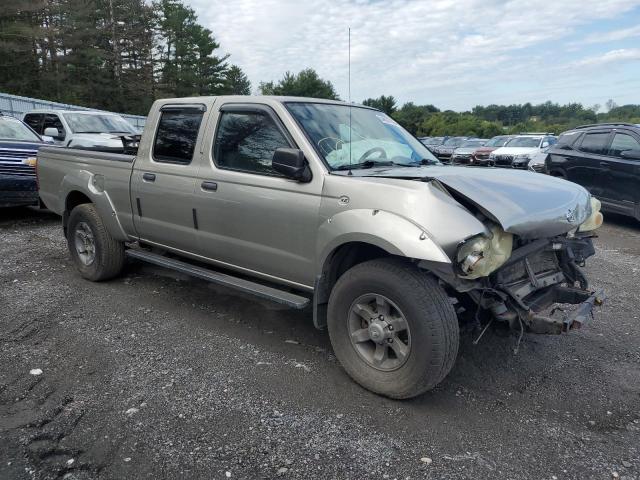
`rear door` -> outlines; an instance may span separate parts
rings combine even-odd
[[[566,167],[567,179],[581,185],[588,189],[593,195],[600,197],[610,173],[610,160],[607,155],[611,137],[610,129],[603,129],[601,130],[591,130],[584,133],[582,137],[577,143],[577,152],[568,153],[569,158]]]
[[[131,197],[135,226],[140,239],[156,245],[189,252],[195,249],[194,223],[192,214],[195,182],[200,156],[197,148],[203,131],[207,106],[203,104],[167,104],[161,107],[154,126],[155,136],[146,140],[150,145],[141,145],[139,151],[144,152],[137,157],[132,174],[131,185]]]
[[[601,196],[604,201],[615,204],[624,213],[633,213],[640,200],[640,159],[631,157],[640,155],[640,140],[636,134],[630,131],[614,130],[613,137],[608,152],[609,175],[608,180],[603,186]]]

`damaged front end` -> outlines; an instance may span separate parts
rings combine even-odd
[[[474,302],[462,301],[465,310],[476,309],[473,313],[477,321],[479,311],[488,312],[491,319],[506,323],[512,328],[543,334],[559,334],[582,326],[591,319],[593,307],[602,304],[605,298],[602,290],[593,291],[581,269],[587,259],[595,253],[592,241],[593,231],[601,226],[603,220],[598,199],[590,198],[590,211],[580,225],[567,233],[547,238],[537,239],[525,238],[506,232],[496,223],[488,225],[489,234],[482,234],[465,240],[459,245],[452,271],[447,272],[430,265],[424,265],[456,291],[456,296],[470,298]],[[561,305],[579,305],[575,310],[565,310]],[[543,313],[555,305],[548,314]]]
[[[496,320],[506,322],[513,328],[524,328],[532,333],[547,334],[558,334],[580,327],[591,319],[593,306],[602,304],[604,297],[602,290],[596,291],[590,290],[587,280],[579,267],[594,253],[591,237],[585,233],[571,237],[559,237],[528,242],[513,250],[511,257],[499,268],[484,280],[485,285],[479,289],[470,290],[469,293],[481,308],[488,310]],[[569,304],[578,305],[577,310],[565,311],[560,307],[555,307],[549,315],[541,314],[555,304]],[[554,314],[559,311],[563,314],[559,316]]]

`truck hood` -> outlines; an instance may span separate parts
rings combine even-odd
[[[411,180],[436,181],[443,185],[452,196],[468,207],[475,206],[501,226],[506,231],[526,239],[551,237],[564,234],[574,229],[586,220],[591,213],[590,194],[581,186],[558,178],[527,171],[442,165],[444,166],[426,166],[417,168],[388,167],[369,170],[352,170],[353,176],[382,177]]]

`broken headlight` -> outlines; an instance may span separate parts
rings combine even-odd
[[[591,197],[591,215],[579,226],[578,231],[581,232],[585,232],[594,230],[598,228],[602,225],[603,221],[603,216],[601,212],[601,202],[597,199],[595,197]]]
[[[470,238],[460,245],[457,252],[457,260],[460,273],[459,276],[468,279],[474,279],[487,276],[502,266],[511,255],[513,244],[513,235],[506,232],[496,225],[493,225],[490,229],[490,235],[488,236],[483,234]]]

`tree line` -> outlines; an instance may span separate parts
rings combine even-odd
[[[26,96],[133,114],[146,114],[153,100],[160,98],[230,94],[249,95],[252,91],[251,82],[241,68],[231,62],[230,57],[219,53],[220,47],[212,32],[200,24],[194,10],[177,0],[13,0],[0,11],[0,91]],[[418,105],[410,101],[400,106],[391,94],[365,100],[361,103],[383,110],[416,136],[471,135],[487,138],[498,134],[531,131],[559,132],[581,124],[614,121],[640,123],[640,105],[617,105],[611,99],[605,104],[586,107],[579,103],[560,104],[554,103],[477,106],[466,112],[443,111],[432,104]],[[286,72],[280,80],[259,82],[257,92],[266,95],[284,95],[339,99],[335,86],[309,68],[297,73]]]
[[[229,61],[229,57],[218,53],[220,47],[211,31],[198,23],[195,12],[179,0],[159,0],[152,2],[144,0],[14,0],[4,3],[0,16],[0,90],[15,94],[127,113],[146,114],[154,98],[225,94],[251,94],[251,84],[242,70]]]
[[[536,105],[529,103],[522,104],[477,106],[467,112],[442,111],[433,105],[419,105],[409,102],[398,108],[394,96],[383,96],[376,98],[367,98],[363,104],[383,110],[413,134],[419,136],[465,135],[486,138],[505,133],[536,132],[559,133],[579,125],[607,122],[623,122],[640,124],[640,105],[633,104],[618,106],[613,100],[609,100],[604,107],[597,105],[586,107],[579,103],[558,104],[549,101]]]

